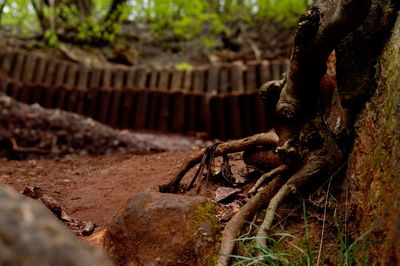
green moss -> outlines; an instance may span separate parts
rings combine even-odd
[[[198,234],[202,232],[197,230],[203,228],[208,234],[203,236],[210,239],[213,246],[210,250],[210,254],[206,258],[203,265],[215,265],[218,259],[219,245],[219,240],[221,229],[220,225],[218,224],[218,220],[216,215],[217,211],[215,205],[210,202],[206,202],[197,206],[193,211],[194,217],[193,224],[193,228],[198,231],[192,233]]]

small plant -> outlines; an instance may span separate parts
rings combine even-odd
[[[175,69],[181,71],[191,71],[193,68],[194,67],[190,64],[186,62],[183,62],[179,63],[175,65]]]
[[[268,246],[266,249],[260,248],[257,246],[255,237],[242,236],[236,240],[238,242],[237,249],[239,255],[231,255],[232,260],[234,265],[277,265],[275,266],[288,265],[299,266],[303,264],[305,254],[304,250],[291,242],[298,239],[294,236],[287,233],[282,233],[280,234],[274,234],[267,238]],[[285,239],[285,243],[290,243],[295,249],[299,250],[301,255],[294,255],[282,250],[282,245]]]
[[[368,265],[368,257],[369,251],[372,246],[372,242],[368,239],[368,235],[372,232],[372,228],[353,241],[351,243],[351,238],[346,233],[342,231],[341,226],[336,222],[336,226],[338,234],[338,240],[339,260],[338,265],[342,266],[355,265]]]

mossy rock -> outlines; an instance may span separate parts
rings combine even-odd
[[[106,232],[104,240],[104,247],[116,264],[122,265],[213,265],[217,256],[220,227],[217,222],[215,205],[207,198],[196,196],[192,197],[181,195],[146,192],[133,195],[128,202],[127,206],[114,217]]]

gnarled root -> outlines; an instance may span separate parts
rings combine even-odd
[[[220,156],[224,154],[232,153],[236,152],[240,152],[253,147],[262,146],[276,146],[280,140],[274,131],[270,131],[270,132],[258,134],[253,136],[242,139],[230,141],[223,143],[219,144],[216,148],[214,152],[214,156]],[[179,189],[180,182],[188,171],[202,161],[203,156],[207,149],[201,151],[191,158],[184,163],[173,177],[170,182],[166,184],[159,187],[160,191],[163,192],[176,193]]]
[[[286,165],[280,165],[267,173],[263,174],[257,181],[255,185],[249,190],[248,194],[249,196],[254,195],[257,191],[267,179],[270,179],[274,177],[287,171],[290,168]]]
[[[260,190],[243,206],[240,209],[231,219],[227,224],[224,229],[222,234],[221,243],[219,254],[219,258],[217,264],[219,266],[225,266],[229,264],[230,258],[235,246],[235,241],[238,235],[248,221],[252,219],[256,212],[264,205],[269,202],[282,185],[284,181],[284,177],[278,176],[266,186]]]
[[[285,200],[289,195],[296,191],[307,187],[310,183],[319,179],[326,180],[339,166],[342,160],[342,155],[332,139],[327,135],[323,135],[326,137],[323,145],[317,149],[309,151],[305,159],[303,167],[299,171],[292,175],[273,197],[269,203],[264,220],[258,231],[256,238],[257,245],[262,249],[266,249],[266,241],[267,233],[271,228],[274,217],[279,204]],[[321,132],[324,131],[322,127]]]

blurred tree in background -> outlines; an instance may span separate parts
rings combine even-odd
[[[0,0],[1,27],[15,35],[24,36],[38,36],[46,40],[49,45],[56,45],[59,40],[70,42],[101,45],[114,42],[117,36],[124,34],[121,30],[123,25],[139,23],[145,24],[159,40],[190,40],[202,34],[217,35],[228,32],[230,24],[240,22],[246,25],[258,20],[271,19],[283,22],[289,27],[294,26],[297,22],[298,16],[306,10],[308,0],[178,0],[114,0],[110,1],[104,0]]]

